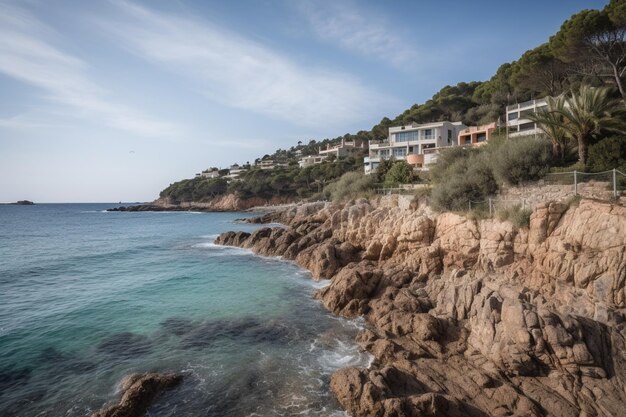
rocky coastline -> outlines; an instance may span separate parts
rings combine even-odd
[[[304,204],[264,216],[263,222],[279,222],[288,227],[262,228],[253,233],[227,232],[215,239],[217,244],[248,248],[261,255],[285,257],[310,270],[314,279],[330,279],[330,283],[315,295],[331,312],[346,317],[364,316],[371,327],[358,335],[358,343],[376,358],[368,369],[346,368],[334,373],[329,386],[340,403],[352,416],[460,416],[623,416],[626,392],[626,207],[584,199],[577,205],[554,202],[539,205],[532,214],[529,229],[516,229],[511,223],[490,219],[476,221],[454,213],[435,214],[427,207],[401,207],[394,198],[375,201],[360,200],[343,206],[326,203]]]
[[[113,212],[141,212],[152,211],[156,212],[171,211],[189,211],[212,212],[231,212],[244,211],[253,209],[258,211],[266,207],[279,207],[293,203],[292,199],[275,196],[270,198],[264,198],[256,197],[244,199],[234,194],[227,194],[205,201],[199,201],[177,202],[164,198],[158,199],[150,203],[116,207],[106,210]]]

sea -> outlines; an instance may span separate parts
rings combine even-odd
[[[117,204],[39,204],[31,206],[0,205],[0,416],[86,416],[119,398],[119,380],[130,374],[144,372],[175,372],[184,374],[183,384],[159,397],[149,411],[148,416],[345,416],[329,389],[330,374],[346,366],[368,366],[372,358],[358,349],[353,338],[365,324],[332,316],[312,295],[326,283],[313,281],[309,273],[288,261],[254,255],[251,251],[214,245],[217,234],[230,230],[254,231],[258,226],[237,222],[251,214],[243,213],[151,212],[106,212]]]

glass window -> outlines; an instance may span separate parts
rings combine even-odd
[[[426,129],[422,132],[424,132],[424,139],[428,140],[430,139],[434,139],[433,129]]]
[[[509,121],[518,119],[519,118],[519,114],[518,112],[508,113],[508,119]]]
[[[534,114],[535,113],[534,109],[527,109],[529,110],[525,110],[521,112],[520,113],[520,118],[523,119],[528,118],[526,117],[530,114]]]
[[[418,139],[418,131],[409,131],[407,132],[400,132],[395,134],[395,140],[396,142],[400,142],[417,141]]]
[[[535,128],[535,123],[531,122],[529,123],[525,123],[520,125],[519,127],[519,131],[526,131],[531,130]]]
[[[389,155],[389,149],[383,149],[385,150],[380,150],[380,154],[379,152],[380,157],[388,157]]]
[[[404,157],[406,154],[406,148],[394,148],[393,151],[393,156],[396,157]]]
[[[486,138],[486,133],[478,133],[476,138],[477,142],[482,142],[486,141],[487,137]]]

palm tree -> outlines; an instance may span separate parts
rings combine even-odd
[[[586,167],[589,143],[596,137],[604,132],[612,132],[621,133],[626,132],[626,108],[621,101],[610,96],[610,88],[599,88],[583,85],[577,93],[572,92],[571,97],[567,98],[563,108],[554,111],[565,119],[563,126],[569,137],[577,142],[578,146],[579,161]]]
[[[562,112],[565,107],[565,97],[561,95],[555,98],[546,97],[547,109],[539,112],[530,114],[525,117],[538,124],[539,127],[551,141],[552,145],[552,150],[553,156],[563,162],[568,140],[568,133],[565,128],[565,119]]]

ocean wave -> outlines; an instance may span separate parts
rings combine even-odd
[[[192,244],[192,248],[199,249],[208,249],[215,256],[229,256],[238,255],[253,256],[254,254],[251,250],[247,249],[229,246],[219,245],[212,242],[204,242],[200,243]]]
[[[218,236],[219,238],[220,234],[212,234],[208,235],[203,235],[199,236],[199,238],[204,239],[208,239],[215,240]]]
[[[339,369],[349,367],[354,367],[369,368],[373,360],[373,356],[369,353],[360,351],[358,346],[354,341],[346,342],[336,338],[333,342],[334,346],[328,347],[323,346],[321,339],[317,339],[312,342],[310,349],[312,353],[319,351],[317,358],[317,362],[320,367],[325,373],[330,374]]]
[[[331,284],[331,280],[327,279],[323,279],[317,280],[311,279],[310,282],[311,280],[310,286],[316,289],[321,289],[327,287]]]

